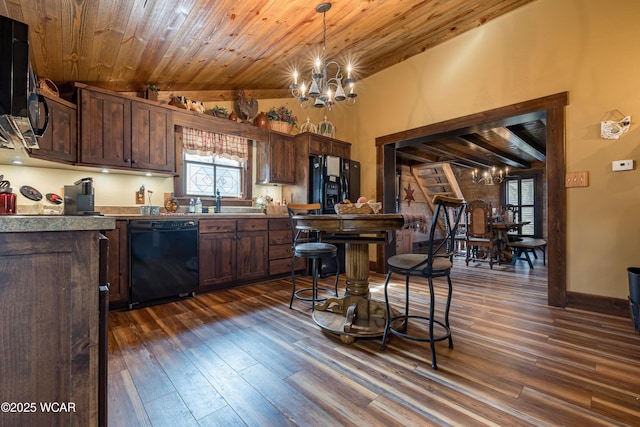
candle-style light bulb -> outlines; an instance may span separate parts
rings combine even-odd
[[[350,79],[351,77],[352,65],[349,63],[347,66],[347,78]]]
[[[294,81],[294,85],[297,85],[298,81],[298,73],[296,69],[294,69],[293,76]]]

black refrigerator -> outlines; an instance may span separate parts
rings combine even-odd
[[[321,203],[320,214],[336,214],[334,205],[348,198],[354,204],[360,196],[360,162],[335,156],[325,155],[310,157],[309,203]],[[335,274],[336,268],[335,259],[322,259],[320,269],[320,276],[325,277]],[[344,244],[336,244],[338,248],[338,256],[340,264],[340,272],[344,274]]]
[[[335,156],[325,155],[310,157],[310,192],[309,197],[310,203],[321,203],[321,214],[335,214],[335,204],[346,199],[354,203],[360,196],[360,163],[356,161]]]

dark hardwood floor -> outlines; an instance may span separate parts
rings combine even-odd
[[[284,279],[203,295],[177,302],[110,314],[109,343],[109,425],[114,426],[274,426],[295,425],[318,426],[419,426],[432,425],[555,426],[640,425],[640,335],[632,328],[631,319],[546,306],[546,270],[538,259],[532,271],[523,261],[514,266],[467,266],[458,258],[452,274],[454,293],[450,318],[455,348],[449,349],[445,340],[437,344],[438,370],[432,370],[428,344],[393,338],[384,353],[380,351],[380,339],[358,340],[349,346],[322,332],[312,321],[308,303],[296,300],[293,311],[288,308],[291,281]],[[426,286],[412,286],[415,306],[426,310]],[[381,299],[384,276],[371,273],[372,298]],[[395,302],[402,293],[402,277],[394,276],[390,294]],[[437,281],[436,297],[442,300],[444,282]]]

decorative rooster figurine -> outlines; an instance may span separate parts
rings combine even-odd
[[[258,101],[255,99],[246,98],[243,90],[239,90],[235,104],[235,109],[237,114],[240,119],[247,121],[251,121],[256,115],[258,111]]]

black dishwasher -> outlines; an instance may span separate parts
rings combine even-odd
[[[146,305],[194,295],[198,288],[198,220],[162,220],[131,220],[129,226],[130,260],[130,284],[131,288],[129,308],[142,304]]]

